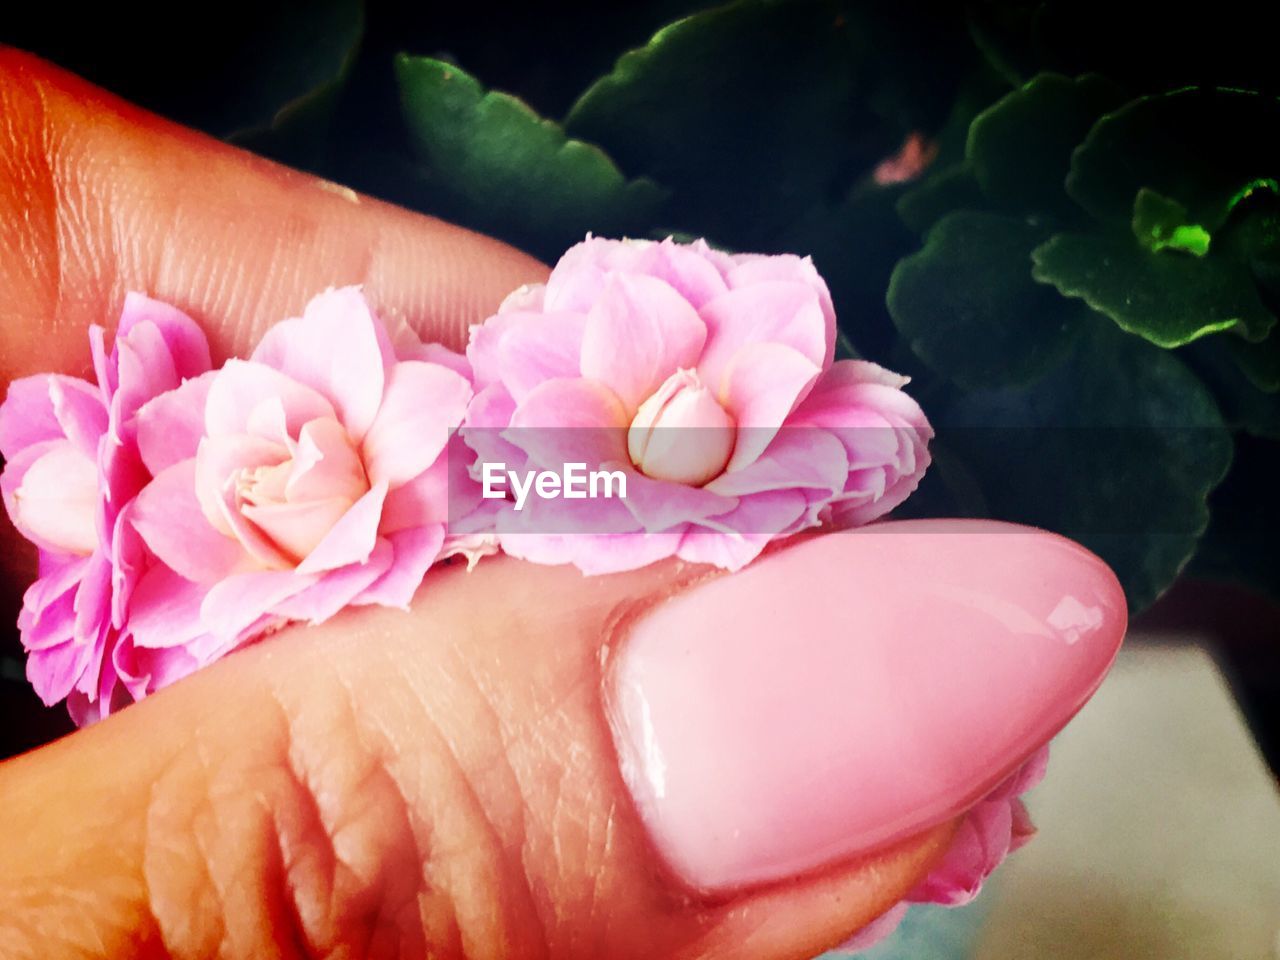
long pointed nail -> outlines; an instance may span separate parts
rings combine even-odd
[[[1055,535],[1012,525],[970,521],[917,521],[884,524],[813,539],[769,556],[739,574],[714,579],[657,605],[631,627],[609,671],[606,701],[623,774],[659,853],[688,884],[708,892],[781,879],[891,844],[964,812],[1056,733],[1094,693],[1114,658],[1126,627],[1125,598],[1111,569],[1084,548]]]

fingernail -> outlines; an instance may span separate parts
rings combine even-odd
[[[786,878],[889,845],[960,814],[984,796],[1061,728],[1096,690],[1117,652],[1126,624],[1126,602],[1114,574],[1098,557],[1062,537],[1009,524],[954,520],[887,523],[812,539],[768,556],[744,571],[705,582],[650,609],[627,631],[610,665],[605,698],[623,775],[659,854],[682,880],[701,891],[717,891]]]

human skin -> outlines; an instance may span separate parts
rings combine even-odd
[[[1080,546],[1023,527],[939,524],[883,524],[847,536],[801,536],[734,576],[674,560],[607,577],[498,557],[432,569],[409,610],[350,609],[320,627],[285,629],[90,728],[0,766],[5,843],[0,849],[0,957],[808,958],[846,939],[909,893],[946,851],[961,815],[1025,763],[1097,687],[1124,632],[1124,597],[1112,573]],[[202,323],[218,359],[244,353],[273,321],[298,314],[314,292],[359,283],[377,311],[455,349],[512,288],[545,278],[546,267],[503,244],[279,167],[146,114],[34,58],[0,48],[0,381],[44,370],[87,374],[86,327],[114,320],[129,289],[172,303]],[[4,588],[17,592],[33,576],[33,554],[6,523],[0,530]],[[849,605],[810,603],[814,591]]]
[[[410,612],[350,611],[322,627],[287,630],[92,728],[0,766],[0,804],[7,820],[0,855],[0,957],[113,957],[808,957],[840,941],[897,901],[940,855],[954,827],[944,823],[895,846],[786,882],[711,898],[694,895],[661,864],[626,794],[601,705],[600,649],[617,609],[679,590],[705,572],[672,562],[589,581],[575,571],[495,558],[470,573],[455,566],[431,572]],[[30,56],[2,49],[0,63],[0,383],[41,370],[87,373],[86,327],[114,321],[126,290],[141,289],[186,311],[206,328],[218,358],[245,351],[272,321],[298,313],[312,293],[331,285],[361,283],[376,308],[453,347],[514,287],[543,278],[545,266],[500,243],[293,172],[156,118]],[[30,580],[34,557],[4,521],[4,583],[12,591]]]

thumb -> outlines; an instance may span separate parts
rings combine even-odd
[[[806,958],[839,943],[906,895],[946,847],[954,821],[1054,734],[1098,685],[1124,632],[1124,600],[1115,579],[1097,557],[1060,537],[1005,525],[949,521],[892,523],[799,541],[728,577],[674,562],[601,578],[504,558],[431,572],[410,611],[352,611],[321,627],[288,629],[50,748],[0,768],[12,836],[37,838],[0,852],[0,953],[13,957],[76,954],[205,956],[662,957]]]

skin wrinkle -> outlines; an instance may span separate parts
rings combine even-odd
[[[476,668],[460,645],[460,637],[452,641],[452,651],[461,665],[485,719],[496,747],[491,757],[480,769],[484,778],[493,773],[504,782],[499,790],[499,796],[514,796],[516,801],[513,805],[514,824],[511,816],[500,826],[489,805],[481,802],[478,788],[472,791],[499,848],[512,848],[517,851],[522,881],[519,898],[528,902],[527,912],[532,915],[538,926],[536,942],[545,945],[549,944],[548,930],[540,897],[535,895],[534,874],[529,861],[528,792],[517,773],[511,758],[515,737],[495,705],[500,694],[489,684],[483,683]],[[461,768],[461,762],[451,744],[450,749]],[[508,899],[512,896],[508,888]]]

